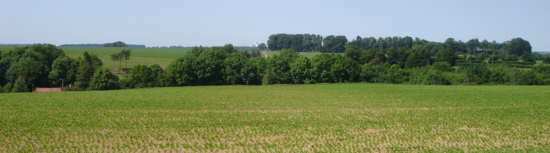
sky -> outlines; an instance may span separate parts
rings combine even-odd
[[[534,51],[550,51],[550,29],[550,0],[418,0],[380,0],[376,1],[360,0],[340,0],[336,1],[320,0],[283,0],[271,1],[233,0],[229,1],[199,0],[188,1],[184,0],[157,0],[153,1],[137,0],[128,1],[120,0],[96,0],[92,1],[56,0],[2,0],[0,10],[0,43],[48,43],[57,45],[66,44],[97,43],[101,44],[110,42],[121,41],[130,44],[143,44],[147,46],[219,46],[230,43],[236,46],[247,46],[255,42],[266,43],[270,35],[280,33],[296,34],[345,35],[350,42],[358,36],[365,37],[411,36],[432,41],[442,42],[451,36],[457,40],[467,41],[473,38],[501,42],[520,37],[530,42]]]

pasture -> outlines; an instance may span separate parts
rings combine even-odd
[[[145,152],[171,152],[218,152],[222,151],[237,152],[257,151],[276,152],[324,151],[329,152],[460,152],[485,151],[541,152],[550,150],[550,86],[427,86],[355,83],[348,84],[283,85],[261,86],[196,86],[103,91],[48,93],[18,93],[0,94],[0,150],[4,152]]]
[[[323,53],[321,52],[298,52],[298,55],[303,57],[307,57],[310,58],[314,56]],[[265,52],[269,55],[267,56],[280,55],[280,51],[267,51]],[[343,55],[343,53],[338,53],[341,54]],[[332,53],[328,53],[326,54],[330,54]]]

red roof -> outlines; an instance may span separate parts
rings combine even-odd
[[[38,88],[38,86],[35,90],[35,92],[60,92],[65,91],[65,88]]]

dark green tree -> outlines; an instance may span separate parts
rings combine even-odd
[[[121,55],[118,53],[114,53],[110,55],[110,57],[113,62],[113,70],[114,68],[115,64],[114,66],[115,63],[114,62],[119,60],[121,58],[119,56]]]
[[[228,54],[223,63],[224,67],[224,71],[223,80],[226,84],[230,84],[234,85],[239,84],[243,84],[243,81],[241,75],[242,68],[244,67],[248,59],[242,55],[238,53],[230,53],[232,54]]]
[[[193,66],[195,62],[197,57],[192,54],[186,54],[182,57],[178,58],[171,63],[168,67],[167,69],[167,73],[170,77],[174,83],[174,85],[180,86],[197,84],[198,79],[197,76],[194,71],[195,71],[194,66]]]
[[[227,53],[232,53],[237,52],[237,48],[233,47],[233,45],[231,44],[226,44],[225,46],[224,44],[223,50]]]
[[[198,80],[195,82],[201,85],[215,85],[223,83],[223,64],[224,60],[227,56],[227,52],[225,47],[223,48],[214,48],[208,49],[204,52],[199,55],[193,64],[193,68]]]
[[[284,57],[285,58],[290,58],[299,57],[297,50],[293,48],[289,48],[291,49],[282,49],[280,52],[280,56]]]
[[[92,64],[92,59],[90,55],[89,55],[87,51],[84,52],[82,61],[80,61],[78,70],[78,74],[76,76],[76,80],[75,84],[77,87],[85,90],[86,89],[90,86],[90,81],[94,74],[94,68]]]
[[[125,42],[118,41],[116,42],[110,43],[106,43],[102,46],[105,47],[128,47],[127,44],[123,43]]]
[[[397,64],[398,60],[398,57],[397,52],[396,52],[394,47],[390,47],[388,50],[386,61],[387,63],[391,65],[396,64]]]
[[[267,47],[265,43],[260,43],[258,46],[259,49],[261,50],[265,50]]]
[[[543,63],[548,64],[550,64],[550,56],[546,56],[545,58],[544,56]]]
[[[448,63],[452,66],[456,65],[455,64],[456,58],[456,56],[453,49],[449,48],[446,48],[444,54],[442,56],[442,60]]]
[[[359,62],[361,57],[361,54],[363,50],[359,48],[359,47],[355,45],[352,45],[347,48],[346,49],[344,53],[345,57],[347,57]]]
[[[278,82],[277,74],[270,69],[267,69],[265,74],[262,79],[262,84],[265,85],[277,84]]]
[[[344,52],[346,48],[345,47],[346,43],[348,42],[345,36],[339,36],[329,35],[331,36],[327,36],[323,41],[323,52],[328,53],[342,53]]]
[[[91,80],[90,85],[90,89],[93,90],[105,90],[120,89],[120,86],[118,82],[119,80],[118,76],[115,75],[110,72],[109,69],[98,69],[94,74]]]
[[[507,46],[509,55],[510,54],[515,54],[516,56],[520,56],[526,51],[530,53],[532,52],[532,48],[529,42],[521,38],[515,38],[511,40],[510,39],[508,46]]]
[[[49,79],[51,87],[52,86],[61,86],[63,81],[65,87],[66,85],[73,84],[76,80],[76,76],[78,72],[78,68],[79,64],[78,61],[74,59],[67,56],[60,56],[54,61],[52,65],[52,69],[49,74]],[[59,80],[62,79],[64,80]]]
[[[306,84],[315,83],[315,79],[314,78],[313,79],[311,74],[313,70],[312,69],[310,61],[307,57],[303,57],[305,58],[298,58],[293,61],[290,65],[290,73],[292,77],[293,83],[298,84]]]
[[[524,52],[522,56],[521,55],[523,62],[535,62],[532,57],[531,54],[531,52],[525,51]]]
[[[131,71],[131,73],[129,79],[131,80],[135,87],[148,87],[152,86],[157,76],[154,75],[152,69],[150,68],[146,65],[135,65]]]
[[[126,64],[126,69],[127,67],[127,62],[130,58],[131,54],[131,49],[123,49],[120,53],[123,57],[121,58],[125,60]]]

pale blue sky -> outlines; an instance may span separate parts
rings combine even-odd
[[[227,1],[196,0],[192,1],[169,1],[165,0],[147,1],[141,0],[125,1],[97,0],[93,1],[55,0],[46,1],[40,0],[2,0],[0,10],[0,43],[49,43],[59,45],[63,44],[102,43],[120,41],[132,44],[144,44],[148,46],[168,46],[172,45],[193,46],[197,45],[216,46],[231,43],[238,46],[248,45],[254,42],[266,42],[270,34],[280,33],[306,33],[326,35],[346,35],[349,41],[359,35],[363,37],[411,36],[433,41],[441,42],[450,37],[465,41],[474,38],[494,40],[501,42],[517,37],[521,37],[531,42],[534,51],[550,51],[549,37],[550,33],[550,0],[525,0],[519,1],[493,0],[451,1],[446,0],[418,1],[360,1],[346,0],[332,1],[310,0],[246,1],[247,0]]]

